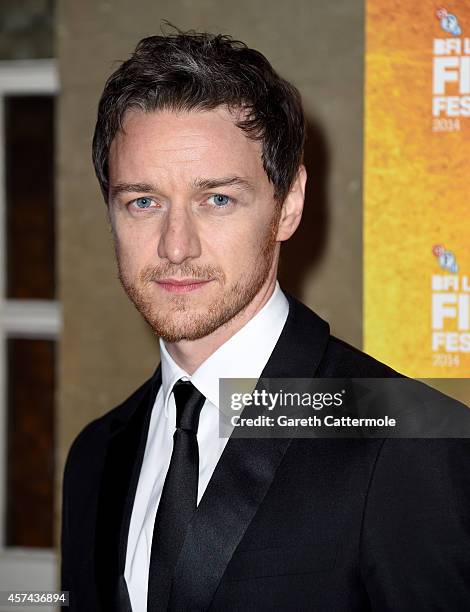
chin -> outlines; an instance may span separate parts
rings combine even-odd
[[[254,296],[238,294],[238,300],[231,295],[229,300],[223,296],[213,302],[210,306],[206,306],[200,310],[192,306],[190,302],[185,300],[184,307],[179,303],[177,308],[170,308],[164,313],[161,309],[157,311],[153,305],[151,309],[144,309],[138,308],[151,327],[155,334],[160,337],[166,342],[171,343],[178,342],[183,340],[192,341],[206,337],[238,318],[251,302]]]
[[[209,321],[203,317],[200,319],[195,318],[187,319],[172,316],[166,319],[150,317],[146,319],[156,336],[161,338],[168,343],[173,343],[183,341],[194,341],[205,337],[217,330],[221,325],[217,322],[213,322]]]

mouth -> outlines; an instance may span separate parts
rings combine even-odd
[[[196,291],[211,282],[211,280],[191,279],[173,279],[161,279],[155,281],[157,285],[165,291],[169,293],[176,293],[178,294],[191,292]]]

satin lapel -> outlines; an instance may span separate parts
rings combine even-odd
[[[131,612],[131,606],[124,578],[124,572],[128,533],[133,504],[144,453],[152,409],[158,389],[161,383],[161,373],[159,367],[138,399],[134,399],[135,407],[129,407],[130,416],[124,422],[117,418],[112,424],[100,489],[97,517],[95,541],[96,579],[99,598],[103,609],[122,612]]]
[[[204,494],[188,530],[175,573],[170,609],[175,611],[190,609],[204,610],[208,609],[229,561],[272,483],[276,471],[290,443],[291,439],[239,439],[231,438],[228,442]],[[268,378],[313,377],[326,349],[329,337],[329,326],[309,309],[288,295],[289,313],[285,326],[261,377]]]

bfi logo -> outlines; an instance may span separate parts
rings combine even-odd
[[[470,38],[465,38],[434,39],[433,76],[433,116],[438,117],[442,116],[453,117],[461,116],[466,117],[470,116]],[[453,91],[449,91],[452,87]]]
[[[470,352],[470,284],[468,276],[448,275],[432,275],[432,330],[432,351],[443,350],[447,352]],[[447,331],[450,326],[453,331]],[[447,330],[443,331],[446,326]]]

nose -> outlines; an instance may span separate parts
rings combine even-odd
[[[157,252],[160,258],[165,259],[174,264],[182,264],[185,260],[199,257],[201,254],[201,246],[196,226],[189,210],[182,206],[175,206],[170,207],[165,220],[159,240]]]

